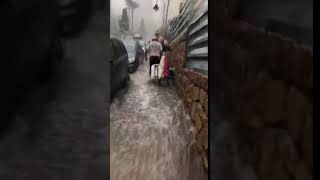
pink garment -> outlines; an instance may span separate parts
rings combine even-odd
[[[164,66],[163,71],[163,78],[168,78],[170,73],[169,66],[169,60],[168,56],[165,56]]]

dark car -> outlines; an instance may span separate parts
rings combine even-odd
[[[144,60],[143,62],[143,59],[147,60],[146,47],[147,46],[144,40],[143,40],[141,35],[139,34],[135,34],[133,37],[133,39],[137,42],[138,42],[139,45],[141,49],[140,51],[143,53],[141,54],[142,58],[140,60],[140,64],[143,64]]]
[[[133,39],[125,39],[127,40],[123,40],[123,42],[125,46],[128,53],[129,67],[129,72],[135,72],[138,68],[140,63],[141,64],[143,62],[144,54],[143,50],[141,46],[138,41],[137,41]]]
[[[129,63],[128,58],[128,54],[124,45],[121,41],[117,39],[111,38],[111,50],[110,69],[111,73],[110,80],[110,87],[111,99],[115,95],[117,91],[125,86],[129,78],[129,74],[128,69]]]

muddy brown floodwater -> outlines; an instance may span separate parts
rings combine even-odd
[[[117,95],[111,105],[110,114],[111,118],[110,151],[111,180],[198,180],[207,179],[207,175],[201,162],[201,158],[196,151],[195,145],[192,141],[191,126],[191,121],[189,117],[185,112],[183,104],[176,93],[173,85],[169,86],[165,83],[161,86],[153,83],[149,80],[148,73],[148,63],[146,63],[139,67],[138,71],[130,75],[131,79],[128,84],[127,88]]]

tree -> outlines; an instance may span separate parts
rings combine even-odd
[[[142,17],[140,24],[139,33],[142,35],[140,36],[145,36],[146,32],[145,23],[144,25],[144,20]]]
[[[167,27],[168,23],[168,16],[170,4],[170,0],[167,0],[166,14],[165,21],[165,27]]]
[[[132,0],[126,0],[126,3],[128,7],[131,11],[131,35],[133,32],[133,26],[134,14],[134,10],[139,7],[139,4],[136,2]]]
[[[128,31],[129,29],[129,22],[127,13],[127,9],[123,9],[122,14],[122,16],[119,22],[120,30],[122,32]]]

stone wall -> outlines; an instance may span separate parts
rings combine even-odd
[[[215,113],[210,117],[214,117],[210,121],[214,126],[210,131],[210,151],[212,151],[210,169],[211,177],[215,179],[243,179],[247,180],[256,179],[267,180],[271,179],[276,180],[308,180],[313,178],[313,55],[313,49],[309,49],[284,36],[273,33],[265,32],[233,16],[237,11],[239,1],[231,0],[214,0],[212,9],[213,15],[210,24],[211,32],[210,39],[213,49],[210,55],[213,61],[210,72],[214,101],[210,101],[210,104],[219,104],[221,116]]]
[[[194,126],[192,133],[199,150],[203,158],[204,165],[207,170],[208,168],[208,77],[199,73],[193,71],[184,67],[185,63],[186,41],[183,37],[179,42],[174,43],[172,46],[173,48],[171,61],[173,65],[176,69],[176,88],[179,96],[183,99],[184,103],[186,109],[190,115],[192,122]]]

